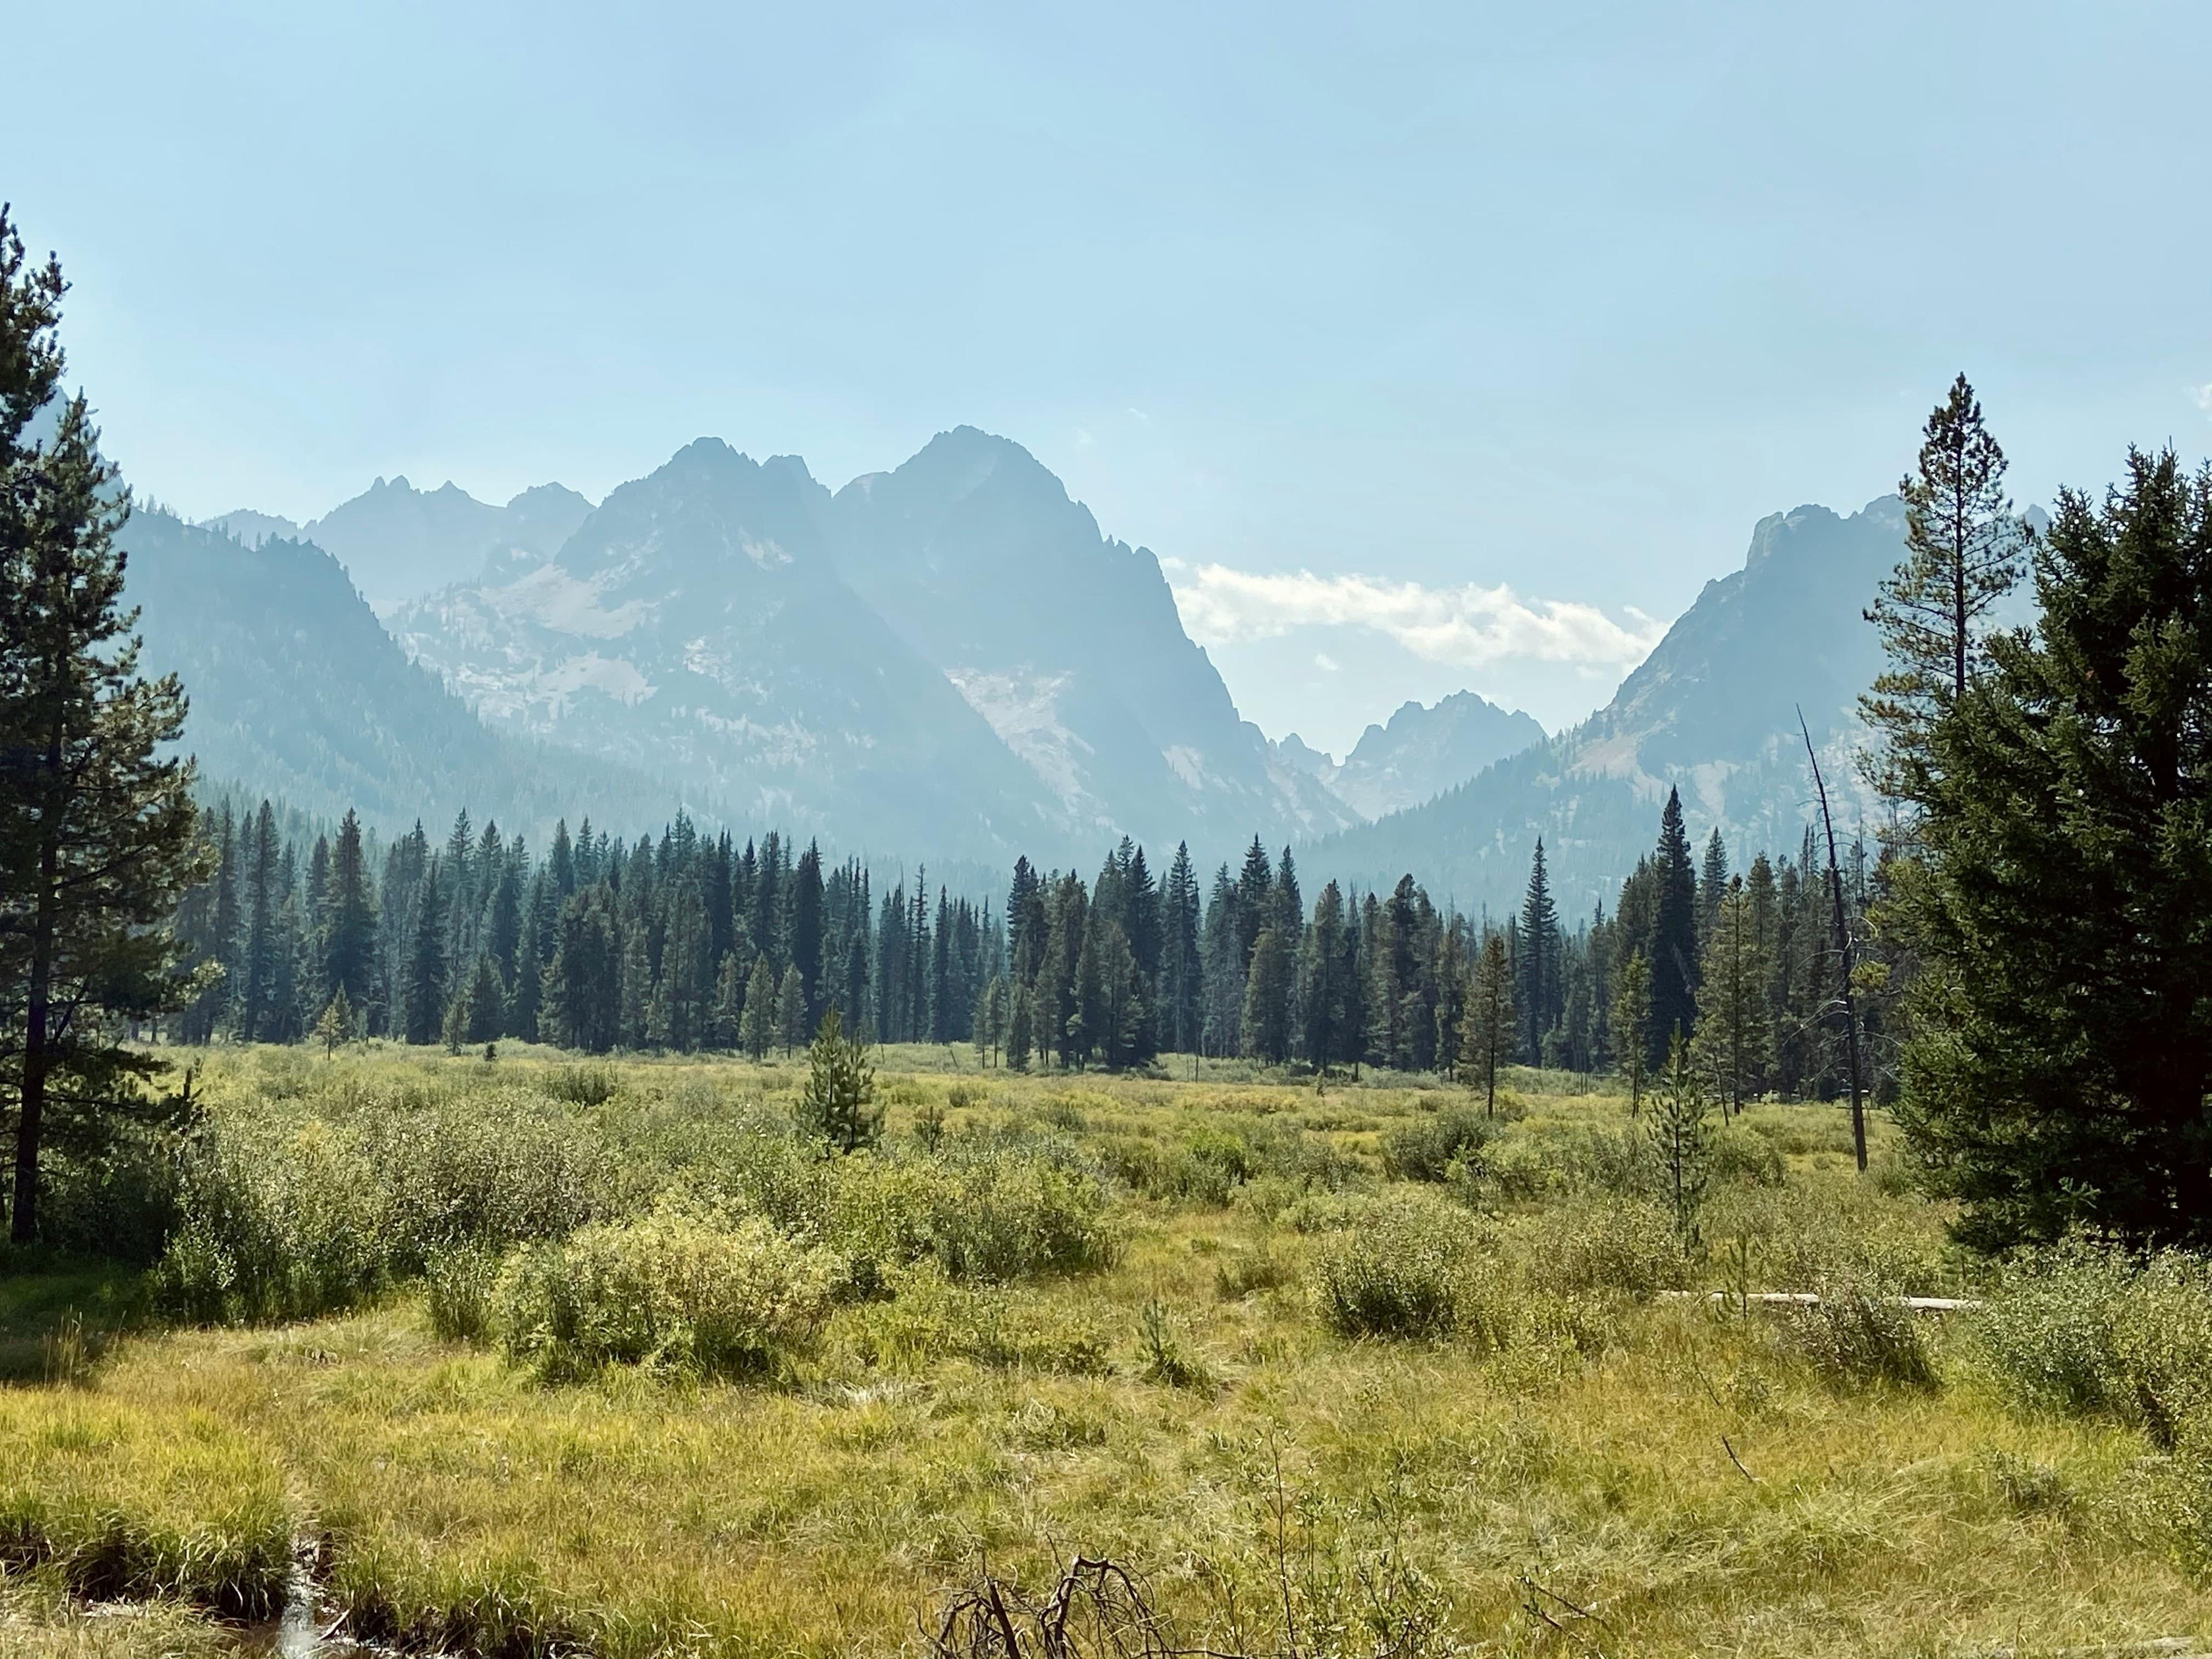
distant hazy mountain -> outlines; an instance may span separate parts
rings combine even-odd
[[[1838,806],[1840,832],[1867,811],[1851,758],[1861,739],[1855,701],[1881,666],[1878,643],[1861,612],[1902,552],[1903,507],[1894,496],[1881,498],[1847,519],[1815,505],[1761,520],[1743,569],[1711,582],[1606,708],[1582,726],[1497,763],[1438,799],[1310,847],[1307,869],[1382,885],[1410,869],[1439,895],[1498,909],[1518,902],[1534,839],[1543,836],[1561,905],[1580,910],[1613,896],[1620,879],[1656,839],[1658,812],[1668,787],[1679,787],[1696,837],[1717,824],[1739,860],[1755,851],[1796,848],[1813,794],[1796,711],[1802,706]]]
[[[1257,729],[1240,720],[1218,674],[1186,635],[1153,556],[1103,538],[1091,514],[1018,445],[965,428],[940,436],[899,470],[858,479],[834,497],[792,456],[756,463],[715,440],[700,440],[654,474],[617,490],[549,560],[514,562],[393,611],[391,623],[405,647],[496,726],[702,782],[742,817],[821,834],[842,848],[1004,860],[1017,854],[1086,860],[1123,832],[1164,848],[1185,837],[1219,856],[1258,832],[1277,843],[1354,823],[1358,816],[1313,780],[1278,762]]]
[[[1387,726],[1370,724],[1344,762],[1338,764],[1292,733],[1275,747],[1286,763],[1319,780],[1364,819],[1370,820],[1422,803],[1471,778],[1490,763],[1545,740],[1543,727],[1523,711],[1507,711],[1470,691],[1461,691],[1431,707],[1408,701],[1392,715]]]
[[[450,481],[434,491],[420,492],[404,477],[375,480],[369,489],[303,527],[274,516],[243,509],[206,522],[206,527],[232,533],[250,545],[272,536],[311,541],[338,559],[379,613],[458,580],[474,579],[491,563],[515,568],[542,561],[557,550],[592,509],[589,500],[557,484],[539,485],[516,496],[503,507],[477,501]]]
[[[638,828],[667,816],[679,799],[673,788],[631,769],[554,753],[493,733],[431,673],[410,663],[354,588],[337,561],[318,546],[274,537],[253,545],[156,511],[133,514],[118,539],[127,553],[126,602],[138,606],[147,671],[179,673],[191,703],[185,741],[210,781],[281,799],[308,813],[334,817],[350,805],[388,830],[422,816],[434,827],[466,803],[481,823],[489,813],[510,830],[537,830],[585,805],[611,826]]]
[[[1198,845],[1229,849],[1259,832],[1279,842],[1354,823],[1356,816],[1311,778],[1277,760],[1259,729],[1242,720],[1217,670],[1185,634],[1170,588],[1152,551],[1103,538],[1093,515],[1020,445],[966,426],[939,435],[896,471],[860,477],[836,494],[829,524],[839,572],[919,655],[935,665],[1030,771],[1079,847],[1125,832],[1160,848],[1186,836]]]
[[[463,584],[398,610],[392,624],[404,645],[494,723],[588,753],[641,763],[702,784],[743,819],[825,835],[844,848],[1000,857],[1030,845],[1052,825],[1053,799],[949,681],[841,579],[825,545],[830,498],[795,457],[756,463],[716,440],[699,440],[649,477],[617,489],[550,560],[512,578]]]
[[[243,508],[203,522],[200,526],[234,537],[250,548],[272,538],[295,540],[301,537],[301,527],[288,519]]]

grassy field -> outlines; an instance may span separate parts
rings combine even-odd
[[[1316,1085],[1224,1069],[1200,1080],[980,1073],[943,1050],[883,1054],[884,1151],[827,1160],[783,1131],[802,1074],[791,1066],[641,1060],[600,1067],[520,1048],[493,1060],[380,1051],[216,1051],[201,1074],[211,1115],[177,1179],[181,1241],[154,1273],[18,1255],[0,1288],[0,1650],[45,1656],[216,1652],[223,1632],[191,1610],[262,1618],[304,1570],[330,1620],[362,1636],[480,1652],[775,1654],[914,1650],[950,1594],[987,1571],[1040,1593],[1077,1552],[1127,1564],[1184,1645],[1255,1654],[2028,1654],[2212,1634],[2200,1569],[2212,1464],[2169,1413],[2023,1385],[2036,1367],[1989,1336],[2006,1287],[1947,1244],[1942,1214],[1907,1192],[1879,1116],[1873,1174],[1856,1175],[1840,1108],[1762,1104],[1711,1137],[1703,1202],[1682,1214],[1625,1099],[1526,1074],[1499,1118],[1433,1080]],[[1994,1291],[1990,1313],[1907,1316],[1884,1297]],[[1739,1297],[1765,1289],[1824,1291],[1820,1311],[1772,1311]]]

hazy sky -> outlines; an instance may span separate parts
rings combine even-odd
[[[2130,439],[2203,453],[2212,434],[2212,124],[2205,119],[2212,7],[2196,4],[1641,4],[1065,7],[118,5],[84,0],[14,14],[1,179],[29,240],[59,250],[75,284],[66,339],[132,481],[193,517],[245,506],[309,518],[384,473],[496,498],[552,477],[597,495],[709,432],[757,455],[795,451],[828,483],[899,461],[940,428],[969,421],[1024,442],[1118,535],[1158,550],[1249,718],[1340,750],[1401,700],[1469,686],[1559,725],[1588,712],[1705,580],[1738,564],[1757,516],[1812,500],[1848,509],[1894,485],[1928,406],[1960,368],[1976,379],[2025,497],[2109,477]]]

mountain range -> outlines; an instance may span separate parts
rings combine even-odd
[[[1862,607],[1900,550],[1902,510],[1887,497],[1848,517],[1809,506],[1760,522],[1743,568],[1712,582],[1598,714],[1558,735],[1469,693],[1401,708],[1338,762],[1290,736],[1275,744],[1243,719],[1207,655],[1188,638],[1155,556],[1103,534],[1092,514],[1018,444],[966,427],[941,434],[902,465],[829,489],[792,455],[757,461],[704,438],[598,503],[552,484],[499,507],[391,479],[302,527],[246,511],[201,528],[143,513],[125,532],[151,665],[183,671],[195,702],[189,736],[210,774],[320,811],[352,805],[396,823],[468,803],[530,823],[550,811],[658,820],[679,805],[744,830],[781,825],[844,850],[1003,865],[1021,852],[1045,864],[1087,862],[1123,833],[1162,852],[1184,839],[1209,863],[1250,841],[1296,844],[1310,872],[1385,887],[1407,869],[1463,904],[1515,903],[1540,834],[1564,905],[1596,902],[1651,843],[1666,789],[1679,786],[1698,835],[1717,825],[1736,848],[1796,847],[1810,795],[1795,711],[1801,704],[1849,823],[1857,822],[1855,700],[1878,665]]]
[[[233,534],[251,546],[270,538],[309,542],[337,558],[374,609],[381,613],[416,596],[461,578],[496,573],[503,562],[542,560],[556,550],[592,509],[588,499],[555,483],[527,489],[501,507],[477,501],[450,481],[431,492],[417,491],[404,476],[387,480],[379,477],[368,490],[305,526],[246,508],[205,522],[204,527]]]
[[[1546,733],[1540,723],[1522,711],[1506,711],[1469,690],[1446,696],[1431,707],[1407,701],[1383,724],[1370,724],[1342,763],[1306,744],[1294,732],[1274,746],[1285,763],[1307,772],[1370,821],[1420,804],[1477,774],[1492,763],[1545,740]]]
[[[1619,881],[1656,842],[1660,811],[1669,789],[1678,789],[1695,836],[1718,828],[1739,865],[1758,850],[1794,853],[1816,809],[1804,733],[1818,753],[1840,835],[1856,835],[1874,811],[1856,767],[1863,737],[1856,702],[1881,667],[1880,645],[1862,610],[1903,552],[1904,507],[1893,495],[1846,517],[1815,505],[1769,516],[1756,526],[1743,568],[1708,584],[1607,704],[1584,723],[1497,763],[1433,799],[1312,845],[1304,862],[1364,884],[1386,886],[1405,870],[1417,871],[1437,895],[1499,911],[1518,904],[1539,836],[1561,909],[1584,909],[1611,897]]]
[[[333,556],[310,544],[269,534],[250,546],[234,537],[143,507],[131,514],[117,539],[126,556],[126,602],[139,608],[144,669],[180,676],[191,702],[185,738],[210,786],[273,797],[313,817],[334,819],[349,807],[386,829],[403,828],[418,816],[436,828],[465,805],[512,829],[541,830],[584,800],[613,805],[602,821],[637,830],[659,823],[679,798],[672,785],[633,768],[553,751],[493,732],[431,672],[414,664],[384,629]],[[649,801],[650,816],[621,809]]]

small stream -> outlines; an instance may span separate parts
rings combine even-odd
[[[286,1604],[278,1618],[245,1628],[240,1633],[234,1648],[242,1659],[368,1659],[377,1650],[345,1638],[324,1635],[329,1620],[317,1609],[314,1580],[303,1569],[295,1571],[289,1587]]]

